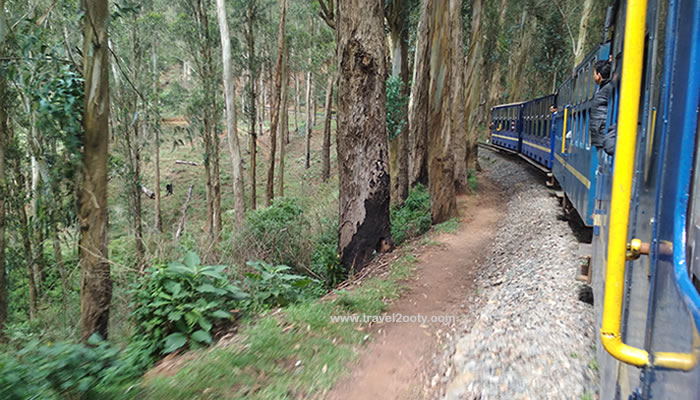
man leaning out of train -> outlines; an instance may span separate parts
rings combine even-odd
[[[604,146],[604,139],[606,135],[605,128],[607,115],[608,103],[612,92],[613,86],[610,82],[611,64],[608,60],[598,60],[594,66],[594,81],[599,87],[595,94],[590,112],[590,130],[591,144],[601,150]]]

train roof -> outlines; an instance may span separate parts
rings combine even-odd
[[[507,107],[521,105],[527,102],[525,101],[520,101],[522,102],[517,102],[505,104],[500,104],[492,107],[491,109]]]

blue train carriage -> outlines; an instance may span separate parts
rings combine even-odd
[[[600,330],[597,349],[602,399],[700,399],[700,393],[700,204],[700,75],[697,70],[700,60],[700,0],[645,1],[631,0],[623,3],[618,12],[613,49],[614,60],[613,75],[621,74],[621,82],[616,88],[613,106],[609,111],[609,121],[617,122],[617,142],[614,157],[602,157],[599,172],[596,218],[593,240],[593,283],[596,323]]]
[[[559,87],[556,98],[559,109],[554,118],[552,173],[564,192],[568,200],[576,210],[586,226],[593,226],[594,201],[596,192],[596,172],[598,165],[596,149],[591,146],[589,131],[589,111],[597,88],[593,77],[594,63],[600,59],[608,59],[611,44],[607,43],[598,46],[586,56],[583,62],[576,67],[571,77]]]
[[[521,153],[537,163],[547,168],[551,169],[553,156],[553,144],[551,138],[551,132],[552,114],[549,107],[555,104],[555,95],[551,94],[524,103],[522,114],[522,142]]]
[[[524,102],[513,103],[495,106],[491,109],[492,113],[491,143],[497,146],[518,152],[521,150],[521,136],[520,134],[522,122],[522,109]]]

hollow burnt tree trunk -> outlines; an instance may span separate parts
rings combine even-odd
[[[106,340],[108,333],[108,326],[112,289],[107,243],[108,212],[107,205],[107,166],[109,134],[108,130],[109,110],[109,60],[107,44],[107,33],[105,22],[109,11],[107,0],[85,1],[83,68],[85,80],[85,104],[83,121],[84,125],[82,186],[80,200],[80,230],[79,251],[81,270],[81,340],[86,340],[95,332]]]
[[[342,263],[348,271],[357,271],[366,265],[374,251],[385,251],[385,246],[392,243],[389,218],[390,176],[389,178],[386,129],[385,46],[383,27],[383,0],[348,0],[339,3],[336,30],[338,48],[337,57],[339,78],[338,87],[338,128],[337,141],[339,164],[339,252]]]

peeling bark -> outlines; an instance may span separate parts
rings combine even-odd
[[[83,175],[79,214],[80,230],[79,250],[81,270],[81,337],[84,342],[94,333],[99,334],[103,339],[107,339],[112,287],[107,242],[108,212],[107,205],[107,167],[109,135],[108,131],[109,109],[109,58],[107,44],[107,32],[105,24],[109,11],[107,0],[96,0],[85,3],[84,44],[83,56],[85,84],[84,132]]]
[[[434,224],[444,222],[456,214],[456,203],[454,179],[454,158],[452,152],[451,120],[452,108],[452,95],[449,85],[453,77],[452,48],[450,9],[446,1],[437,1],[429,19],[434,23],[430,33],[430,74],[429,95],[430,103],[428,113],[428,169],[432,219]]]
[[[357,271],[366,265],[375,251],[385,250],[388,243],[392,243],[389,218],[389,204],[390,180],[387,161],[385,70],[385,44],[383,28],[383,0],[347,0],[338,3],[338,14],[336,18],[337,58],[339,78],[338,87],[338,126],[337,141],[339,165],[339,253],[342,264],[351,272]]]
[[[233,71],[230,36],[228,24],[226,16],[225,0],[216,0],[217,12],[222,47],[223,75],[226,109],[226,119],[227,139],[232,165],[235,220],[237,228],[242,227],[245,215],[245,203],[244,186],[242,172],[242,162],[239,139],[237,129],[237,120],[235,98],[235,89],[233,77]]]
[[[482,44],[482,0],[474,0],[472,4],[471,31],[469,51],[467,57],[465,93],[466,93],[466,101],[465,116],[467,123],[467,150],[465,154],[465,164],[468,171],[470,169],[475,171],[479,170],[478,159],[479,115],[479,102],[481,94],[482,68],[483,61]]]
[[[427,155],[428,127],[428,110],[429,98],[428,88],[430,79],[429,56],[430,15],[432,14],[433,0],[425,0],[422,5],[421,14],[417,30],[417,35],[413,76],[413,83],[409,100],[409,135],[408,139],[409,153],[408,161],[409,171],[409,185],[412,187],[419,183],[427,186],[428,180]]]

